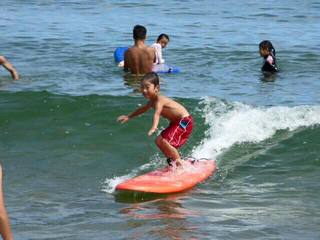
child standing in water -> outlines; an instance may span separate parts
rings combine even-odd
[[[276,53],[274,48],[271,42],[267,40],[263,40],[265,41],[260,42],[259,47],[260,56],[264,58],[264,63],[261,69],[264,72],[269,72],[271,73],[278,72],[276,57]]]
[[[155,53],[156,55],[154,63],[154,65],[161,64],[163,64],[165,61],[162,56],[162,49],[166,47],[169,42],[169,36],[166,34],[163,33],[158,36],[156,43],[152,44],[151,47],[155,49]]]
[[[141,91],[144,97],[149,100],[147,104],[137,109],[128,115],[123,115],[118,117],[117,121],[124,123],[137,116],[145,112],[151,108],[154,108],[153,123],[151,128],[148,133],[148,137],[157,131],[159,122],[161,116],[169,120],[170,122],[169,126],[157,137],[155,142],[158,147],[167,158],[169,166],[173,160],[179,167],[182,163],[178,148],[185,144],[192,131],[193,125],[193,119],[184,106],[173,100],[167,97],[160,95],[159,90],[160,92],[159,78],[157,74],[152,72],[145,75],[141,82]]]

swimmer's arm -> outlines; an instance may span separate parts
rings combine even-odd
[[[19,80],[19,75],[15,68],[13,66],[5,57],[1,56],[0,57],[0,65],[4,65],[2,66],[7,69],[11,74],[12,78],[15,80]]]
[[[158,126],[161,114],[163,108],[163,104],[159,101],[158,101],[155,106],[155,110],[153,118],[153,123],[151,128],[148,133],[148,136],[151,136],[158,128]]]
[[[147,104],[141,107],[140,107],[133,112],[128,115],[122,115],[117,118],[117,121],[123,123],[127,122],[128,121],[132,118],[142,114],[148,110],[152,107],[152,105],[149,101]]]

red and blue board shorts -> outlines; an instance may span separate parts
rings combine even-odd
[[[162,138],[166,139],[172,147],[179,148],[186,143],[192,131],[193,127],[193,120],[192,116],[187,116],[175,122],[171,122],[169,126],[164,130],[161,133]]]

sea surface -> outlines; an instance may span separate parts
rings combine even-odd
[[[320,2],[315,0],[281,1],[211,1],[207,0],[189,1],[148,1],[46,0],[0,0],[0,54],[6,56],[19,72],[21,79],[14,82],[6,70],[0,67],[0,159],[4,172],[4,195],[15,240],[36,239],[137,239],[141,240],[172,239],[320,239],[320,43]],[[194,117],[196,123],[193,135],[180,152],[185,157],[216,159],[219,170],[205,182],[184,193],[169,195],[137,194],[119,194],[114,190],[117,183],[134,176],[165,166],[165,159],[154,144],[155,136],[147,137],[152,121],[152,111],[124,124],[116,123],[117,116],[129,113],[146,101],[139,92],[139,80],[125,76],[113,61],[113,52],[115,47],[132,45],[132,29],[135,24],[142,24],[148,28],[147,44],[152,44],[161,32],[170,35],[170,43],[163,53],[167,64],[181,68],[182,73],[161,75],[161,93],[182,103]],[[276,48],[279,73],[270,77],[263,76],[260,70],[262,63],[258,50],[259,41],[269,39]],[[160,128],[166,127],[167,122],[161,119]]]

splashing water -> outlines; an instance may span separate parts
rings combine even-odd
[[[287,130],[292,131],[301,127],[305,127],[320,124],[320,106],[308,106],[286,107],[282,106],[270,107],[255,107],[236,102],[231,104],[209,97],[203,100],[202,104],[204,104],[203,112],[205,116],[205,122],[209,127],[205,134],[206,136],[202,143],[193,150],[193,156],[196,158],[215,158],[226,149],[230,148],[233,144],[249,142],[256,143],[267,139],[271,137],[279,130]]]
[[[154,168],[154,167],[159,165],[162,161],[158,155],[151,157],[152,160],[147,163],[132,170],[128,174],[120,176],[116,176],[111,178],[107,178],[104,182],[102,189],[102,191],[108,193],[112,193],[114,192],[117,185],[122,182],[131,178],[132,178],[142,171],[145,171]]]

